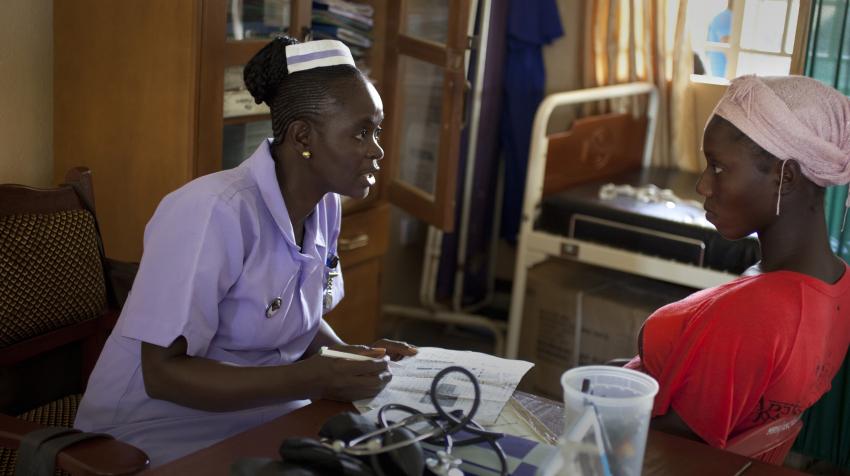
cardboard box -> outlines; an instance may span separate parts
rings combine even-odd
[[[694,290],[628,274],[560,259],[550,259],[529,270],[520,342],[519,357],[537,364],[523,381],[523,388],[559,400],[561,399],[560,377],[563,372],[576,365],[602,364],[614,358],[630,358],[637,354],[637,337],[643,322],[657,308],[686,296]],[[577,339],[576,330],[578,326],[581,330]]]

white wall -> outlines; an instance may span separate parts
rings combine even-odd
[[[20,183],[35,186],[49,186],[53,181],[53,0],[9,0],[3,2],[2,11],[3,22],[0,31],[0,183]]]

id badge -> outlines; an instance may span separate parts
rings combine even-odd
[[[339,264],[339,257],[335,255],[330,255],[326,261],[327,273],[327,277],[324,288],[323,299],[323,311],[326,312],[330,310],[333,303],[333,296],[334,282],[335,278],[339,276],[338,266]]]

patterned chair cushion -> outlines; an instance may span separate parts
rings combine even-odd
[[[106,304],[106,292],[93,215],[84,210],[70,210],[46,214],[32,214],[0,216],[0,348],[37,336],[58,328],[96,317],[102,312]]]
[[[72,427],[75,416],[82,394],[76,394],[64,397],[36,408],[17,416],[18,418],[48,426],[53,426]],[[12,476],[14,471],[17,451],[7,448],[0,448],[0,476]],[[57,470],[56,475],[64,475],[68,473]]]

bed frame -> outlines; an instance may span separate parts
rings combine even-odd
[[[628,169],[631,165],[649,167],[653,149],[658,108],[658,90],[650,83],[631,83],[558,93],[546,97],[537,110],[533,125],[521,222],[519,231],[506,345],[506,357],[517,358],[526,290],[526,279],[529,268],[551,257],[561,257],[593,265],[695,288],[704,288],[718,285],[735,278],[733,274],[643,254],[537,230],[534,226],[544,195],[573,184],[602,179]],[[631,159],[628,153],[619,161],[607,161],[604,154],[590,154],[594,142],[616,146],[617,142],[628,137],[573,137],[572,144],[579,143],[578,148],[565,158],[559,150],[564,144],[556,144],[557,135],[547,136],[547,130],[553,111],[560,106],[588,103],[618,98],[639,100],[647,96],[645,126],[646,134],[640,159]],[[547,155],[553,162],[558,159],[559,166],[547,166]],[[643,128],[627,127],[627,136]],[[572,171],[568,162],[575,162]],[[581,120],[587,124],[592,118]]]

